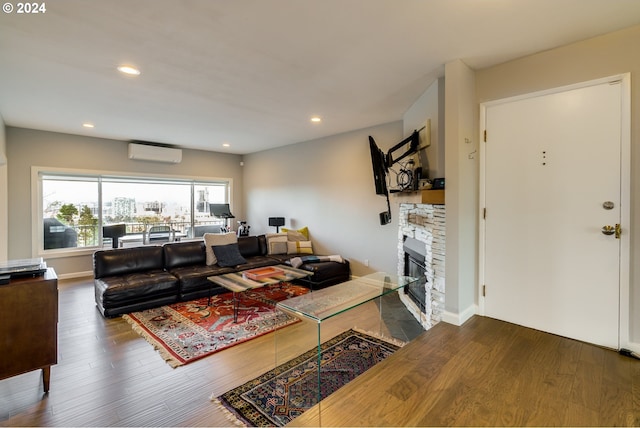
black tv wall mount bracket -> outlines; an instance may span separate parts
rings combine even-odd
[[[396,163],[408,156],[412,155],[420,150],[419,143],[420,145],[419,133],[428,127],[426,125],[421,128],[413,131],[411,135],[404,139],[388,150],[385,157],[386,166],[389,168]],[[392,154],[407,144],[409,144],[409,148],[402,154],[398,157],[394,159]],[[425,147],[429,145],[428,143]]]

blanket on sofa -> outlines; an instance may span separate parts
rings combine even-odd
[[[315,255],[311,255],[307,256],[303,256],[290,258],[290,262],[291,266],[295,268],[299,268],[302,264],[307,263],[321,262],[332,261],[341,263],[345,263],[344,262],[343,258],[339,255],[320,256]]]

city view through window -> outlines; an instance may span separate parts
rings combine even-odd
[[[205,182],[120,178],[93,176],[60,176],[41,174],[42,199],[43,249],[103,246],[107,244],[112,247],[145,244],[156,233],[162,238],[196,237],[207,231],[206,226],[223,225],[225,221],[211,215],[209,205],[228,202],[229,182]],[[119,245],[113,245],[114,239],[119,239]],[[117,228],[118,234],[111,236]]]

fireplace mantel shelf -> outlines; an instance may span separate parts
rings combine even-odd
[[[445,205],[445,190],[443,189],[441,190],[422,190],[422,204]]]

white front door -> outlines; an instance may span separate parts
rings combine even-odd
[[[490,104],[485,109],[486,142],[484,152],[484,247],[483,282],[485,286],[484,315],[611,348],[619,348],[620,260],[621,240],[616,237],[616,225],[621,225],[621,156],[621,152],[622,107],[622,84],[606,82],[569,90]],[[612,226],[613,235],[602,234],[604,226]]]

